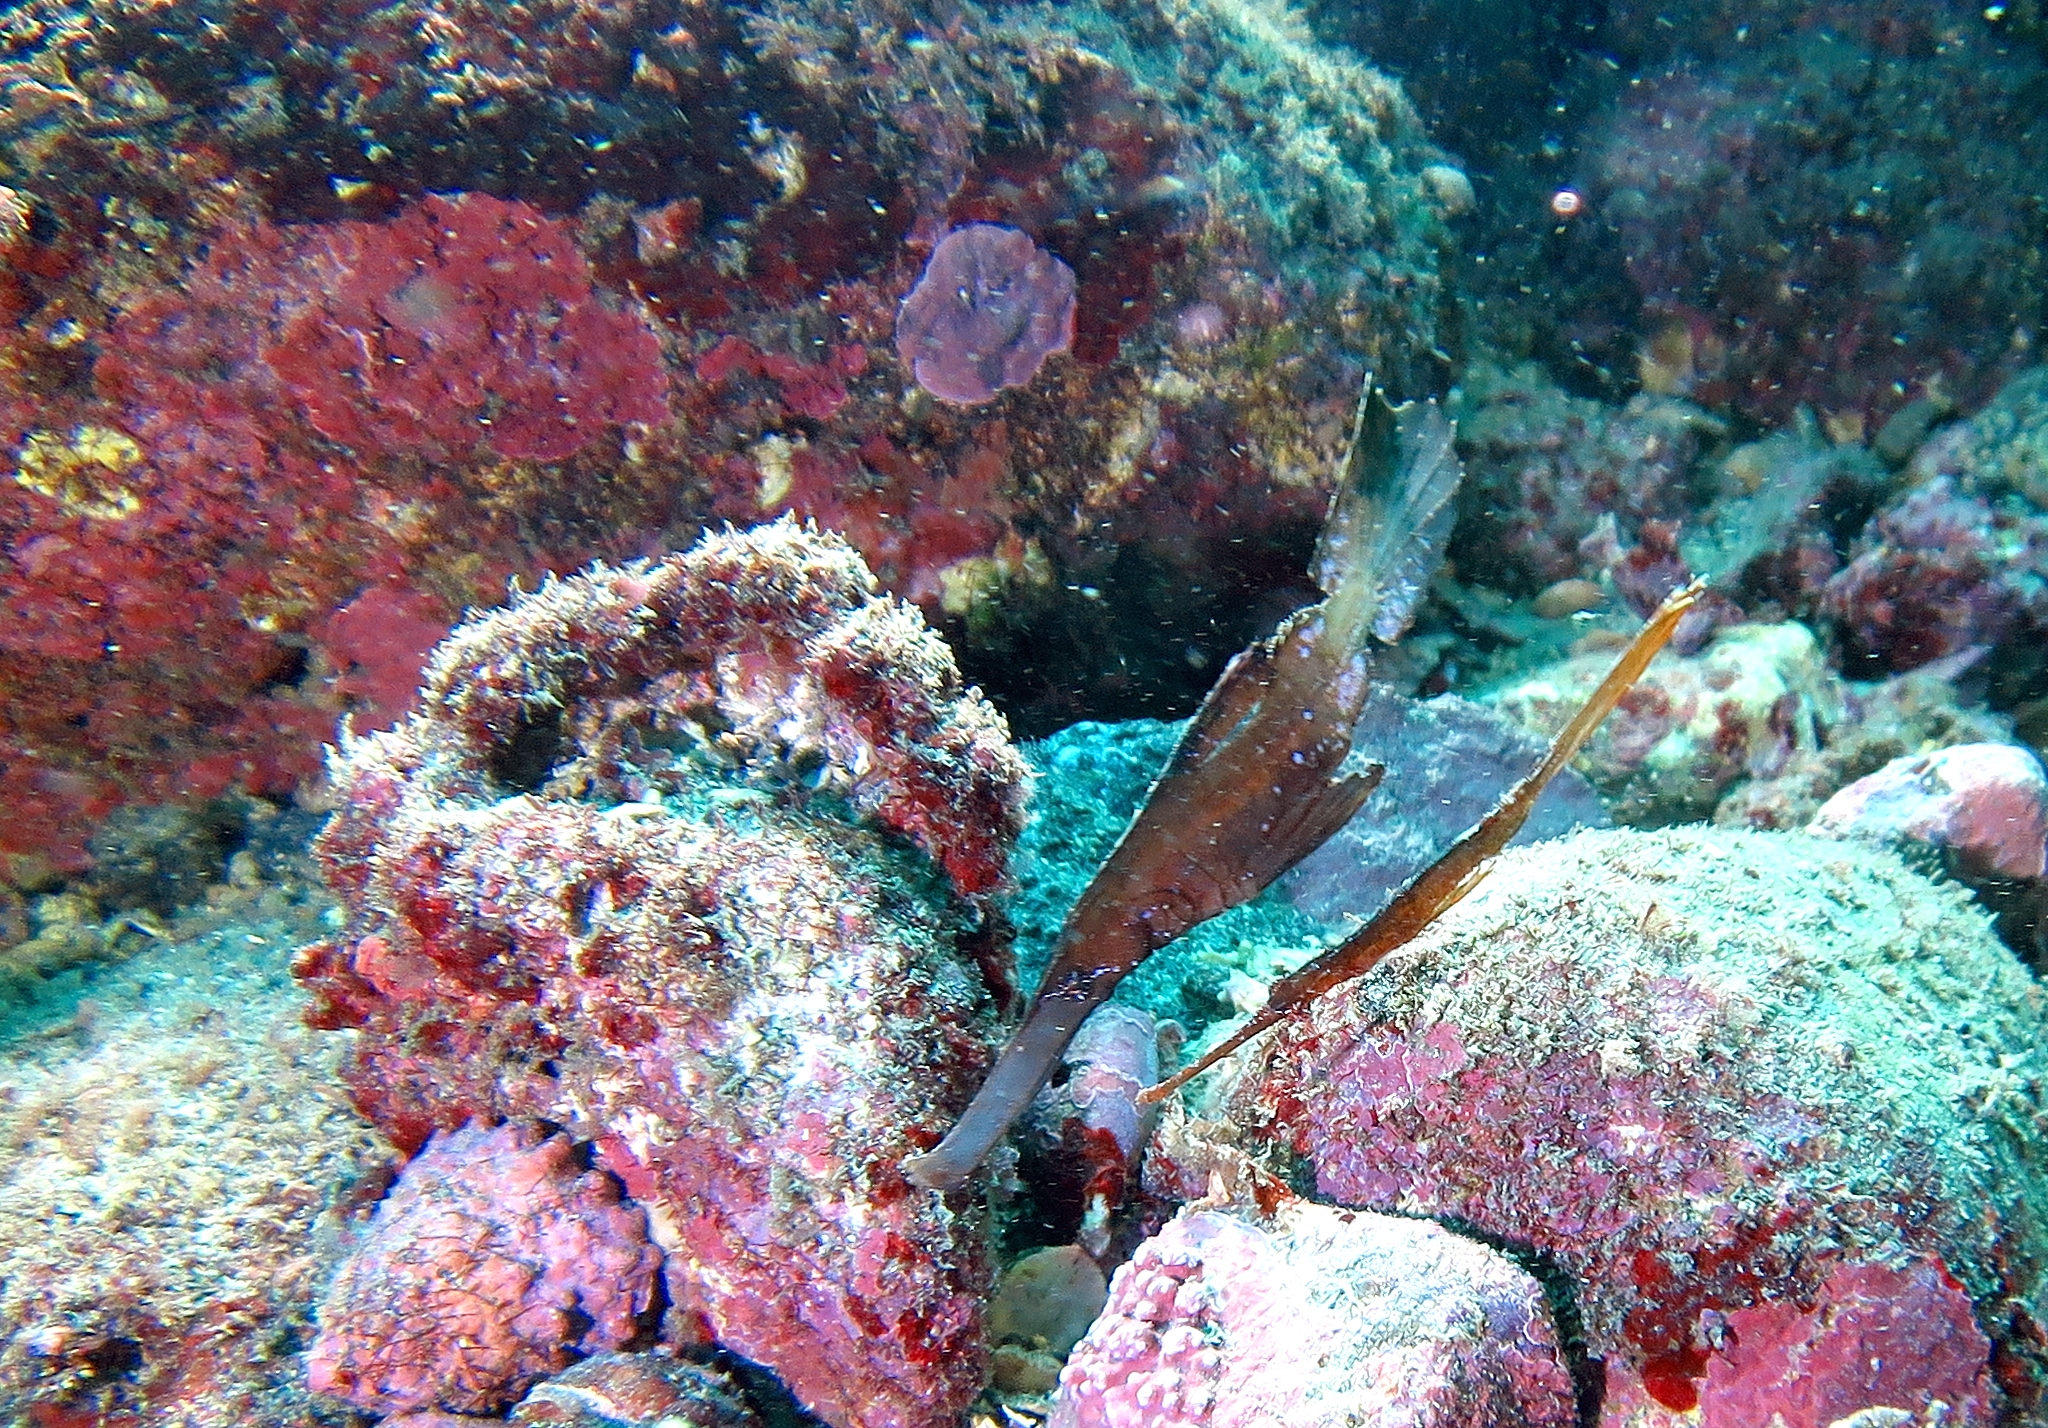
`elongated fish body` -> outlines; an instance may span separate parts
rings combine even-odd
[[[1373,636],[1390,642],[1403,632],[1441,555],[1462,470],[1452,449],[1452,426],[1434,403],[1411,404],[1396,412],[1368,385],[1314,566],[1326,598],[1291,615],[1274,635],[1234,656],[1191,721],[1143,805],[1072,911],[1034,1005],[958,1123],[934,1150],[909,1162],[909,1174],[936,1189],[962,1184],[1043,1084],[1080,1024],[1146,956],[1199,924],[1254,897],[1351,819],[1380,779],[1379,766],[1348,767],[1352,729],[1367,697]]]

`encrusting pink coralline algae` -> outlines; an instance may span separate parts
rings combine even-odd
[[[530,1118],[561,1127],[643,1212],[662,1258],[667,1310],[653,1337],[678,1346],[711,1340],[775,1372],[805,1407],[838,1428],[933,1428],[952,1423],[985,1381],[980,1305],[993,1275],[982,1219],[905,1179],[901,1162],[933,1143],[987,1059],[1005,952],[988,947],[980,902],[999,882],[1020,809],[1025,769],[992,708],[961,686],[948,651],[911,608],[883,596],[850,546],[787,522],[707,538],[686,555],[559,580],[459,628],[431,661],[420,711],[392,730],[347,743],[333,768],[342,803],[318,850],[350,916],[345,935],[300,954],[317,1025],[356,1028],[352,1099],[404,1151],[439,1131]],[[323,1338],[388,1310],[361,1286],[329,1302]],[[395,1383],[368,1371],[334,1383],[363,1407],[392,1403]],[[508,1372],[489,1400],[503,1408],[525,1384]]]
[[[993,400],[1002,390],[1028,384],[1048,358],[1072,346],[1076,317],[1074,271],[1020,230],[1001,225],[980,223],[954,229],[938,242],[921,277],[900,308],[896,326],[897,350],[920,387],[947,402],[973,406]]]
[[[2039,1074],[2029,1070],[2043,1010],[2040,990],[1959,889],[1935,886],[1885,852],[1834,840],[1693,828],[1590,833],[1506,853],[1480,890],[1360,983],[1320,1001],[1246,1056],[1217,1094],[1238,1144],[1296,1162],[1321,1200],[1442,1220],[1539,1253],[1571,1286],[1590,1355],[1605,1367],[1604,1425],[1748,1428],[1782,1406],[1790,1428],[1817,1428],[1863,1407],[1943,1412],[1946,1425],[1987,1425],[2038,1411],[2047,1233]],[[1201,1194],[1199,1162],[1180,1173],[1179,1194]],[[1175,1179],[1171,1153],[1147,1174]],[[1794,1401],[1830,1407],[1821,1416],[1792,1411]]]
[[[489,1411],[533,1382],[564,1370],[581,1354],[620,1347],[634,1339],[652,1298],[661,1257],[648,1242],[644,1213],[621,1203],[616,1179],[578,1166],[574,1148],[564,1135],[544,1136],[531,1124],[509,1123],[488,1131],[472,1127],[436,1136],[407,1166],[325,1294],[317,1312],[323,1327],[308,1356],[311,1387],[381,1410]]]
[[[1540,1286],[1502,1255],[1432,1224],[1325,1207],[1287,1196],[1268,1213],[1191,1204],[1141,1247],[1115,1275],[1108,1306],[1064,1370],[1049,1428],[1309,1428],[1313,1425],[1370,1425],[1374,1428],[1568,1428],[1577,1421],[1574,1392]]]

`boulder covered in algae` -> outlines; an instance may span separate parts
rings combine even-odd
[[[715,1342],[777,1373],[804,1407],[838,1428],[916,1428],[953,1423],[985,1375],[979,1304],[991,1276],[983,1223],[904,1178],[900,1162],[933,1143],[970,1092],[993,1041],[1001,949],[989,950],[981,899],[999,880],[1021,808],[1023,766],[990,706],[960,684],[949,654],[911,608],[883,596],[846,543],[786,523],[708,538],[685,555],[560,580],[459,628],[432,658],[419,710],[391,731],[347,743],[333,769],[343,803],[317,848],[349,915],[343,935],[300,954],[318,1025],[357,1030],[348,1078],[353,1100],[402,1150],[415,1151],[433,1131],[520,1118],[562,1128],[644,1213],[663,1262],[668,1343]]]
[[[1885,851],[1805,837],[1698,828],[1602,831],[1508,852],[1474,895],[1367,978],[1322,1000],[1251,1051],[1218,1093],[1240,1141],[1290,1162],[1321,1199],[1443,1220],[1534,1251],[1561,1272],[1579,1307],[1588,1355],[1604,1363],[1607,1424],[1671,1424],[1806,1355],[1801,1393],[1840,1412],[1947,1405],[1948,1423],[2024,1422],[2041,1407],[2048,1162],[2043,1156],[2043,995],[1959,888],[1934,884]],[[1909,1325],[1941,1325],[1943,1352],[1892,1356],[1878,1375],[1852,1345],[1897,1336]],[[1739,1346],[1743,1324],[1778,1343],[1833,1344],[1828,1352]]]

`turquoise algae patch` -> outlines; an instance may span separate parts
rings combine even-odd
[[[1004,907],[1014,926],[1019,987],[1034,991],[1049,962],[1067,914],[1117,841],[1180,737],[1182,723],[1139,720],[1116,723],[1081,722],[1022,749],[1036,776],[1028,822],[1010,857],[1015,887]],[[1113,998],[1182,1023],[1193,1031],[1232,1011],[1229,999],[1233,976],[1264,981],[1309,959],[1323,942],[1316,923],[1293,909],[1274,889],[1250,903],[1218,916],[1153,954],[1124,979]]]

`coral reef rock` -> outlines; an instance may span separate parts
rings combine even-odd
[[[1398,1423],[1416,1428],[1566,1428],[1577,1421],[1572,1382],[1561,1361],[1556,1333],[1538,1283],[1495,1252],[1437,1226],[1368,1213],[1341,1211],[1288,1197],[1267,1216],[1193,1206],[1182,1211],[1115,1273],[1108,1307],[1076,1349],[1063,1373],[1049,1428],[1297,1428]]]
[[[594,1355],[535,1387],[513,1411],[510,1421],[525,1428],[725,1428],[761,1428],[762,1421],[748,1406],[743,1390],[725,1370],[656,1353]]]
[[[298,1346],[311,1334],[311,1306],[330,1267],[351,1186],[380,1174],[391,1154],[348,1105],[338,1081],[344,1046],[299,1024],[303,998],[282,971],[283,949],[317,933],[319,905],[274,889],[239,904],[232,920],[209,912],[210,931],[181,920],[132,958],[98,969],[81,997],[77,974],[52,974],[34,1003],[11,985],[0,996],[0,1421],[60,1428],[146,1424],[201,1428],[334,1422],[306,1391]]]
[[[436,1136],[404,1169],[363,1240],[341,1266],[318,1311],[320,1331],[309,1356],[309,1379],[315,1390],[345,1397],[360,1407],[388,1412],[431,1407],[479,1414],[502,1408],[536,1380],[569,1367],[576,1354],[617,1349],[632,1339],[651,1302],[660,1257],[647,1241],[644,1215],[620,1202],[615,1179],[577,1166],[575,1148],[563,1135],[544,1136],[530,1125],[511,1123],[489,1131],[470,1127]]]
[[[795,513],[845,534],[887,589],[954,623],[978,677],[1042,732],[1091,710],[1114,715],[1182,708],[1299,586],[1365,370],[1419,394],[1458,345],[1450,212],[1470,189],[1393,81],[1280,5],[1204,0],[898,4],[893,0],[530,0],[345,0],[15,0],[0,15],[0,546],[0,689],[0,871],[24,885],[87,865],[86,841],[110,807],[237,791],[280,800],[314,781],[340,715],[382,722],[452,618],[518,580],[646,553],[649,534]],[[947,235],[1002,233],[1031,255],[1037,281],[948,310],[934,351],[898,347],[896,318],[928,264],[948,296]]]
[[[948,652],[911,609],[883,596],[846,543],[786,523],[708,538],[684,556],[561,580],[458,629],[431,661],[420,710],[394,729],[347,743],[334,766],[342,803],[318,850],[349,911],[346,935],[300,954],[318,1026],[359,1028],[348,1081],[356,1104],[405,1150],[466,1121],[538,1118],[583,1142],[644,1210],[664,1260],[668,1342],[715,1341],[778,1374],[804,1407],[840,1428],[907,1428],[953,1422],[984,1379],[979,1303],[992,1275],[979,1218],[904,1179],[900,1162],[931,1144],[964,1101],[996,1035],[991,979],[1005,970],[977,901],[998,883],[1020,813],[1024,770],[993,710],[960,684]]]
[[[1802,830],[1826,800],[1864,775],[1875,772],[1894,759],[1964,743],[2011,743],[2015,734],[2011,720],[1963,698],[1950,680],[1935,670],[1921,670],[1869,684],[1843,683],[1843,715],[1827,728],[1820,749],[1795,753],[1779,774],[1735,785],[1715,809],[1713,822],[1727,826],[1786,831]]]
[[[1756,1342],[1736,1357],[1727,1328],[1742,1312],[1768,1308],[1781,1338],[1854,1336],[1879,1320],[1944,1322],[1941,1366],[1903,1407],[1916,1411],[1986,1366],[1953,1362],[1961,1297],[1971,1302],[2012,1413],[2038,1412],[2044,1366],[2043,1083],[2033,1061],[2044,1031],[2044,996],[1959,889],[1930,882],[1886,851],[1846,841],[1700,828],[1597,831],[1505,853],[1480,889],[1361,982],[1322,1000],[1254,1049],[1217,1095],[1243,1143],[1293,1155],[1320,1197],[1353,1206],[1440,1218],[1539,1253],[1571,1281],[1590,1356],[1605,1363],[1607,1423],[1661,1422],[1702,1402],[1703,1389],[1775,1372]],[[1901,1406],[1884,1384],[1849,1407]]]
[[[1614,713],[1590,740],[1574,766],[1608,800],[1617,822],[1656,825],[1704,816],[1737,782],[1780,774],[1796,755],[1819,749],[1826,729],[1843,713],[1842,681],[1827,668],[1820,644],[1803,624],[1787,622],[1775,625],[1738,625],[1721,630],[1698,655],[1663,654],[1617,705]],[[1543,738],[1552,735],[1580,705],[1613,663],[1611,650],[1592,650],[1486,694],[1482,701]]]
[[[1903,486],[1869,523],[1853,546],[1853,558],[1822,591],[1822,609],[1839,623],[1845,644],[1845,670],[1942,668],[1943,655],[1980,658],[1994,704],[2007,705],[2034,697],[2043,679],[2048,619],[2048,368],[2034,367],[2013,379],[1977,413],[1936,431],[1917,447],[1901,476]]]
[[[1938,432],[1914,453],[1909,472],[1921,482],[1943,475],[1955,476],[1966,488],[1984,494],[2016,492],[2038,509],[2048,510],[2048,367],[2033,367],[2013,378],[1979,412]]]
[[[36,554],[0,569],[0,603],[11,631],[0,652],[0,787],[17,813],[0,832],[0,854],[69,871],[89,862],[79,842],[116,802],[199,801],[234,789],[280,800],[319,771],[319,749],[346,711],[363,727],[390,722],[417,683],[420,659],[465,602],[487,600],[509,575],[585,557],[532,549],[489,499],[536,461],[621,464],[625,439],[667,419],[669,379],[659,340],[641,305],[599,290],[569,223],[513,200],[465,194],[425,197],[386,220],[285,227],[256,217],[198,225],[165,253],[205,242],[181,273],[124,278],[122,304],[93,330],[94,365],[57,401],[6,390],[12,357],[0,342],[0,451],[20,445],[15,481],[0,491],[0,531],[11,548]]]
[[[1643,394],[1622,410],[1564,392],[1538,365],[1526,362],[1508,371],[1481,363],[1466,374],[1453,405],[1469,475],[1460,499],[1462,526],[1456,537],[1457,548],[1484,550],[1484,568],[1496,584],[1530,593],[1563,579],[1599,573],[1580,548],[1606,517],[1614,517],[1623,536],[1632,539],[1645,521],[1678,519],[1689,512],[1688,474],[1711,420],[1686,402]]]
[[[2044,74],[2041,59],[1945,6],[1914,2],[1881,13],[1862,7],[1802,7],[1790,19],[1745,8],[1718,55],[1684,58],[1627,86],[1606,127],[1589,138],[1590,199],[1643,300],[1643,378],[1763,421],[1781,420],[1802,404],[1865,422],[1872,431],[1921,391],[1945,384],[1968,401],[1995,385],[2016,354],[2032,348],[2047,272],[2024,227],[2040,204],[2029,179],[2048,155],[2048,132],[2029,96]],[[1714,28],[1686,19],[1693,38]]]
[[[2047,861],[2048,776],[2030,750],[2011,744],[1964,744],[1926,755],[1898,759],[1842,790],[1820,808],[1809,827],[1814,832],[1924,845],[1953,853],[1963,870],[1980,878],[2040,879]]]
[[[1943,475],[1918,486],[1877,514],[1857,542],[1853,559],[1822,587],[1821,609],[1840,626],[1856,668],[1907,671],[1974,648],[2037,642],[2048,623],[2048,516],[2015,494],[1993,498],[1963,490],[1954,477]]]

